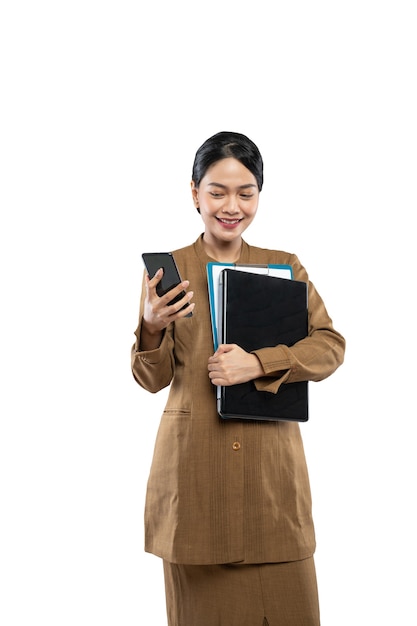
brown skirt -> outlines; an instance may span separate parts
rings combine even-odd
[[[164,572],[168,621],[169,626],[320,626],[319,606],[314,558],[312,557],[304,560],[285,563],[262,564],[204,565],[184,565],[174,564],[164,561]]]

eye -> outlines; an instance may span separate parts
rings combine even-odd
[[[247,200],[253,198],[254,194],[252,193],[241,193],[240,195],[242,199]]]
[[[211,191],[210,194],[213,198],[219,198],[223,197],[224,194],[220,192],[217,192]]]

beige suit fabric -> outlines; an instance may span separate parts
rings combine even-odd
[[[179,320],[166,329],[160,348],[152,351],[141,351],[137,340],[132,348],[132,371],[135,379],[143,388],[155,393],[170,385],[169,395],[160,423],[148,482],[145,511],[145,550],[173,563],[191,564],[252,563],[269,563],[305,559],[315,552],[315,539],[309,481],[299,424],[291,422],[251,422],[222,420],[216,412],[216,390],[208,378],[207,361],[214,351],[209,308],[206,266],[212,259],[205,254],[201,235],[195,243],[174,252],[181,276],[190,281],[190,289],[194,291],[195,310],[193,317]],[[304,380],[319,381],[331,375],[344,360],[345,340],[335,329],[322,301],[295,254],[253,247],[243,242],[239,263],[260,264],[272,263],[292,265],[294,279],[308,282],[309,314],[309,336],[290,348],[282,345],[255,351],[265,371],[265,377],[256,381],[257,388],[276,393],[281,383]],[[144,297],[143,289],[136,337],[140,337]],[[146,422],[155,418],[146,410],[139,417]]]
[[[302,560],[283,563],[242,565],[182,565],[163,562],[166,594],[168,626],[320,626],[320,615],[314,557]]]

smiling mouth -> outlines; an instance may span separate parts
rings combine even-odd
[[[215,218],[219,221],[225,224],[230,225],[236,224],[240,222],[242,218],[234,219],[229,219],[219,218]]]

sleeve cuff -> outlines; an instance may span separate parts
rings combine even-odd
[[[264,348],[253,351],[259,360],[265,373],[264,377],[259,378],[254,381],[255,386],[258,391],[267,391],[273,393],[277,393],[281,384],[287,382],[291,374],[291,369],[290,354],[287,346],[282,345],[270,348]]]

